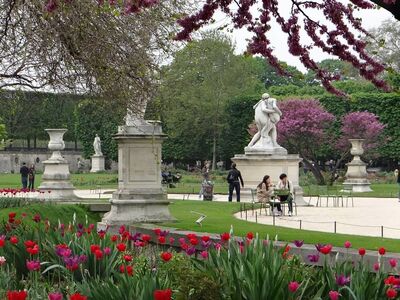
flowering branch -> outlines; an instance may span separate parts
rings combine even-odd
[[[245,28],[254,35],[249,42],[247,51],[251,54],[259,54],[266,58],[271,65],[281,74],[287,74],[281,67],[274,53],[267,35],[272,20],[279,24],[283,33],[287,35],[288,50],[293,56],[297,56],[306,68],[315,72],[317,77],[328,91],[338,95],[344,95],[344,93],[338,90],[332,85],[332,81],[341,79],[339,74],[333,74],[319,67],[311,54],[311,49],[320,48],[325,52],[351,64],[359,70],[360,75],[378,87],[386,90],[390,89],[378,76],[384,69],[383,65],[371,57],[365,50],[366,43],[353,34],[354,30],[366,35],[366,31],[362,26],[360,20],[354,17],[354,6],[364,9],[371,9],[376,6],[369,1],[359,0],[351,0],[352,4],[346,5],[337,0],[319,1],[307,1],[291,0],[292,4],[291,14],[286,20],[279,12],[279,5],[277,0],[239,0],[235,1],[229,0],[207,0],[203,7],[196,13],[182,19],[178,22],[183,28],[176,36],[176,40],[190,40],[190,35],[205,25],[210,23],[218,8],[230,18],[235,29]],[[395,12],[400,13],[400,9],[395,10],[400,4],[394,0],[385,0],[381,1],[372,1],[390,11],[396,16]],[[317,11],[321,11],[327,19],[323,24],[308,17]],[[313,42],[310,44],[306,44],[301,40],[300,33],[303,29]],[[258,16],[254,16],[249,12],[259,4],[263,5]],[[232,6],[236,3],[236,9]]]

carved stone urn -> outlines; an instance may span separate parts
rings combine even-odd
[[[49,200],[54,201],[76,201],[76,197],[73,192],[74,188],[70,180],[69,164],[67,160],[62,157],[61,152],[65,147],[65,144],[63,140],[63,136],[68,129],[44,129],[50,135],[50,140],[47,147],[52,151],[51,157],[47,160],[43,162],[44,170],[42,177],[41,185],[39,186],[39,190],[49,192]]]
[[[344,190],[347,190],[355,192],[367,192],[372,191],[370,187],[370,183],[367,178],[366,163],[363,162],[360,157],[364,152],[363,145],[364,139],[348,139],[352,146],[350,153],[354,156],[352,161],[347,164],[348,170],[347,168],[346,179],[344,183]]]
[[[53,151],[52,155],[49,160],[64,160],[62,156],[60,151],[64,150],[65,146],[65,144],[63,140],[63,136],[67,130],[68,129],[45,129],[45,131],[49,134],[50,138],[50,140],[48,144],[48,148]]]

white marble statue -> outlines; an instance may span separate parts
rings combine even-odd
[[[270,150],[278,148],[282,148],[277,142],[277,132],[276,125],[280,120],[282,113],[277,105],[277,100],[274,98],[270,98],[268,93],[264,93],[261,100],[256,104],[252,107],[255,109],[255,122],[258,130],[248,145],[248,148],[253,148]]]
[[[97,133],[96,135],[93,143],[93,145],[95,153],[94,155],[97,156],[103,156],[101,149],[101,142],[100,138]]]

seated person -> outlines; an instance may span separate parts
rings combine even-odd
[[[288,180],[287,175],[283,173],[279,176],[280,180],[277,185],[277,189],[281,190],[285,190],[289,191],[288,195],[282,195],[278,196],[280,201],[283,202],[283,201],[287,201],[289,210],[288,215],[291,216],[293,212],[293,202],[292,204],[293,198],[293,194],[294,194],[293,190],[293,186],[292,182]]]
[[[262,203],[266,203],[270,200],[272,195],[273,195],[273,186],[269,175],[265,175],[263,178],[263,180],[258,184],[257,189],[257,200]],[[279,206],[278,211],[280,207],[280,203]]]

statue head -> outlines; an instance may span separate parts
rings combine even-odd
[[[269,98],[271,96],[267,93],[263,93],[265,94],[262,94],[262,99],[264,99],[265,100]]]

